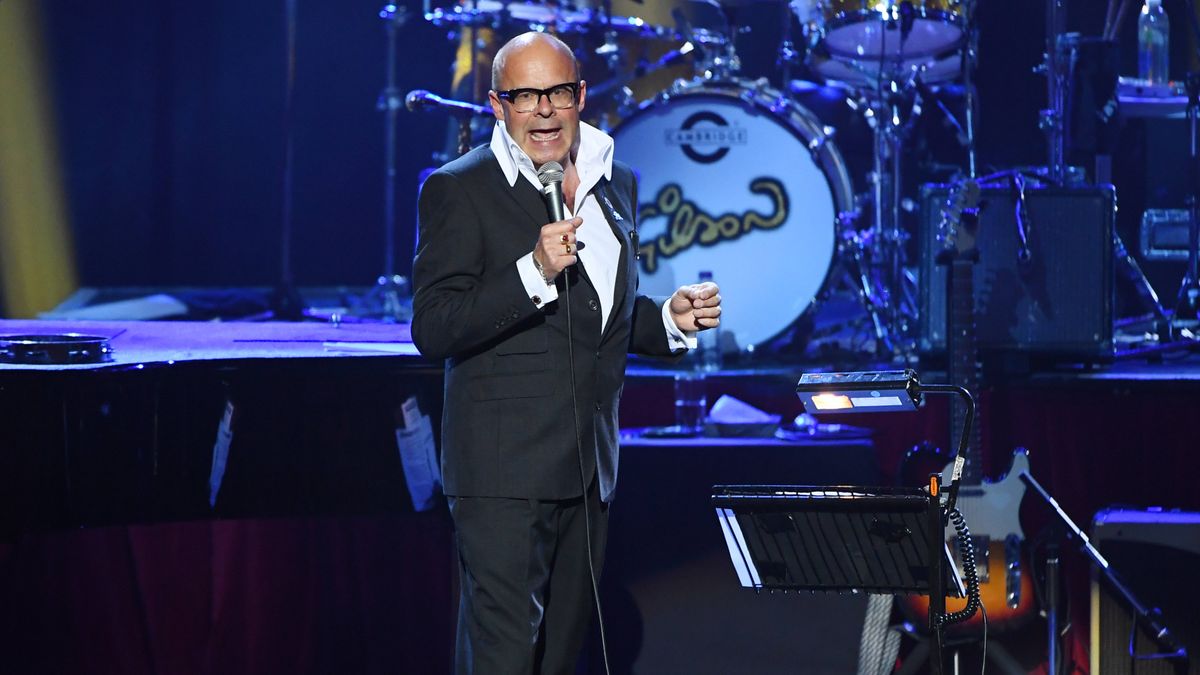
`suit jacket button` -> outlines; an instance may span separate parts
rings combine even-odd
[[[602,410],[602,406],[600,402],[596,402],[594,407],[597,412],[601,411]]]
[[[593,311],[598,311],[600,307],[596,299],[589,299],[588,304],[589,309]]]

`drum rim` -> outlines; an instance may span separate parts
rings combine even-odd
[[[0,335],[0,363],[22,365],[65,365],[98,363],[111,361],[113,351],[107,337],[70,332],[69,333],[43,334]]]
[[[638,36],[651,39],[682,39],[673,27],[646,22],[636,15],[611,15],[611,22],[601,22],[599,13],[593,10],[554,10],[558,13],[543,19],[532,14],[518,15],[527,10],[548,9],[547,5],[533,5],[524,0],[474,0],[488,3],[482,7],[477,4],[473,6],[453,5],[445,7],[433,6],[423,12],[423,18],[434,26],[451,25],[460,25],[468,27],[496,27],[506,24],[524,25],[533,30],[553,25],[560,33],[583,34],[600,28],[613,30],[621,34]]]
[[[867,59],[876,57],[860,54],[854,54],[830,48],[827,38],[831,32],[856,24],[865,23],[873,19],[881,19],[880,14],[867,10],[851,10],[837,13],[822,26],[820,43],[830,55],[844,56],[844,58]],[[935,49],[922,49],[907,53],[908,58],[918,59],[927,56],[946,53],[960,48],[966,36],[966,25],[959,14],[942,10],[918,10],[914,7],[918,19],[931,19],[938,23],[948,24],[959,31],[959,35],[946,45]]]
[[[837,83],[850,88],[861,90],[864,86],[868,86],[873,90],[877,86],[868,75],[860,75],[860,79],[854,80],[839,78],[821,70],[829,63],[836,63],[844,65],[852,69],[859,63],[869,64],[873,67],[878,67],[879,59],[862,57],[851,58],[831,53],[826,50],[822,52],[814,50],[809,52],[805,59],[805,65],[813,74],[818,76],[827,84]],[[915,66],[923,66],[922,82],[928,85],[939,85],[951,80],[929,79],[925,75],[933,66],[946,63],[951,59],[961,59],[962,51],[960,47],[953,47],[940,52],[932,52],[926,55],[909,57],[898,63],[893,61],[889,65],[911,68]],[[898,71],[892,74],[901,75]]]
[[[667,105],[676,98],[706,98],[728,100],[753,107],[773,117],[793,134],[809,151],[827,184],[834,201],[833,244],[830,249],[824,275],[816,293],[794,319],[769,336],[744,345],[739,345],[739,351],[754,353],[769,346],[791,331],[816,309],[821,300],[820,294],[829,288],[835,274],[843,217],[854,210],[854,187],[844,158],[836,145],[834,134],[825,133],[825,127],[815,113],[799,102],[786,96],[777,89],[747,80],[690,80],[677,82],[671,89],[648,101],[627,117],[610,133],[618,143],[621,129],[661,106]],[[776,110],[781,101],[804,125],[796,124],[792,115],[782,115]],[[819,136],[823,139],[814,154],[811,148],[812,141]],[[834,184],[834,176],[841,180],[841,189]]]

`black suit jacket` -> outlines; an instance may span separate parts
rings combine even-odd
[[[614,161],[612,180],[602,180],[593,191],[621,245],[612,314],[602,333],[599,298],[582,264],[571,267],[569,301],[559,277],[559,300],[538,310],[523,285],[514,262],[534,249],[541,227],[549,220],[539,192],[522,176],[511,188],[489,146],[479,147],[433,173],[422,187],[419,202],[420,234],[413,270],[414,292],[413,340],[425,357],[445,359],[445,400],[442,429],[442,467],[445,490],[448,495],[552,499],[570,498],[582,494],[572,404],[566,301],[570,303],[578,420],[585,476],[598,475],[602,499],[610,501],[616,484],[618,457],[618,407],[628,352],[665,356],[670,354],[659,302],[636,294],[635,234],[636,186],[631,169]]]

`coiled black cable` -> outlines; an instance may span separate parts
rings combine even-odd
[[[959,544],[959,550],[963,568],[963,573],[967,594],[967,604],[962,610],[942,615],[939,619],[940,626],[944,626],[965,621],[971,618],[981,606],[978,576],[976,564],[974,546],[969,529],[963,516],[957,508],[953,508],[949,512],[950,521],[954,526]]]

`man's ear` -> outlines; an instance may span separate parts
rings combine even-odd
[[[505,118],[503,106],[501,101],[495,90],[489,90],[488,97],[493,113],[497,120],[503,122]]]
[[[579,85],[579,90],[577,106],[577,110],[580,112],[584,111],[586,95],[586,80],[580,80]]]

